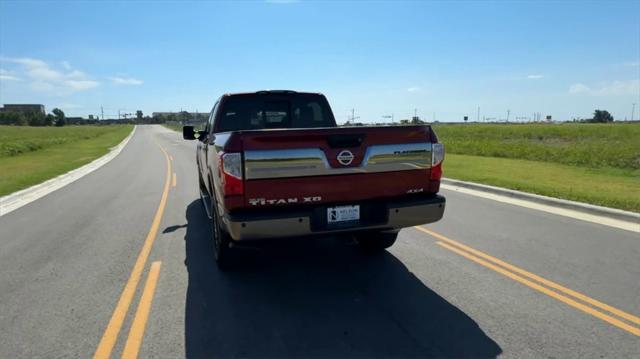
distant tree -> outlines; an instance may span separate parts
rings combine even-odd
[[[54,108],[52,111],[52,112],[55,117],[55,125],[61,127],[59,126],[64,126],[66,123],[65,116],[64,112],[60,109],[58,108]]]
[[[141,121],[143,118],[143,112],[141,110],[137,110],[136,113],[136,117],[137,121]]]
[[[56,117],[51,114],[47,114],[44,119],[44,126],[51,126],[55,123]]]
[[[45,126],[45,115],[41,113],[30,113],[26,115],[26,116],[29,126]]]
[[[171,113],[166,116],[163,116],[164,122],[174,122],[178,119],[176,119],[176,115],[173,113]]]
[[[410,123],[408,119],[402,119],[401,121],[400,119],[400,124],[403,125],[408,125]]]
[[[192,116],[189,112],[185,111],[181,111],[179,114],[179,120],[183,122],[183,123],[187,121],[191,120]]]
[[[23,114],[18,112],[0,112],[0,125],[7,125],[24,126],[28,124],[27,120]]]
[[[600,123],[604,123],[613,122],[614,120],[613,116],[607,111],[605,110],[595,110],[594,113],[593,117],[591,122]]]
[[[412,116],[411,124],[415,125],[424,124],[425,122],[421,120],[420,119],[418,116],[414,116],[413,118]]]

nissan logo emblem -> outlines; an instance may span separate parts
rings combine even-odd
[[[347,150],[342,150],[337,156],[337,158],[338,162],[344,166],[347,166],[351,164],[354,158],[354,157],[353,153]]]

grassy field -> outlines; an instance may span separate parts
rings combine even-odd
[[[448,153],[495,157],[522,159],[596,168],[601,167],[613,167],[627,169],[640,169],[640,124],[525,124],[519,125],[497,124],[471,124],[467,125],[433,125],[434,129],[446,146]]]
[[[616,208],[640,212],[640,177],[631,175],[628,171],[614,168],[602,168],[598,169],[524,160],[451,154],[447,154],[444,164],[444,171],[445,177],[487,184],[549,196]]]
[[[114,125],[112,126],[83,126],[49,127],[0,126],[0,196],[5,195],[41,182],[74,169],[92,161],[108,152],[110,148],[122,141],[132,131],[133,125]]]
[[[178,123],[165,123],[162,125],[177,132],[182,133],[183,125]]]
[[[437,134],[446,147],[447,154],[444,171],[446,177],[493,185],[545,195],[611,207],[640,212],[640,124],[543,124],[507,125],[471,124],[467,125],[434,125]]]

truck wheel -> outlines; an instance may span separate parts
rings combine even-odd
[[[215,207],[215,203],[212,203],[211,214],[211,227],[214,256],[216,263],[219,269],[224,270],[228,269],[231,264],[232,249],[230,247],[230,243],[231,239],[228,233],[221,229],[220,218]]]
[[[398,232],[364,232],[356,235],[356,239],[361,248],[367,251],[374,252],[383,250],[388,248],[392,246],[395,242],[398,236]]]

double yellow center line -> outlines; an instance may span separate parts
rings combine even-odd
[[[167,164],[165,181],[160,202],[154,217],[149,231],[127,282],[93,357],[95,359],[106,359],[110,357],[131,304],[159,229],[167,201],[170,186],[172,181],[170,156],[160,145],[156,143],[163,153]],[[136,358],[139,351],[159,274],[161,262],[154,262],[151,267],[129,334],[122,356],[124,358]],[[175,187],[175,173],[172,180]]]
[[[413,227],[439,240],[437,244],[455,253],[531,288],[584,312],[635,335],[640,337],[640,328],[631,324],[640,325],[640,318],[573,290],[508,263],[437,233],[422,227]],[[630,324],[622,320],[630,322]]]

